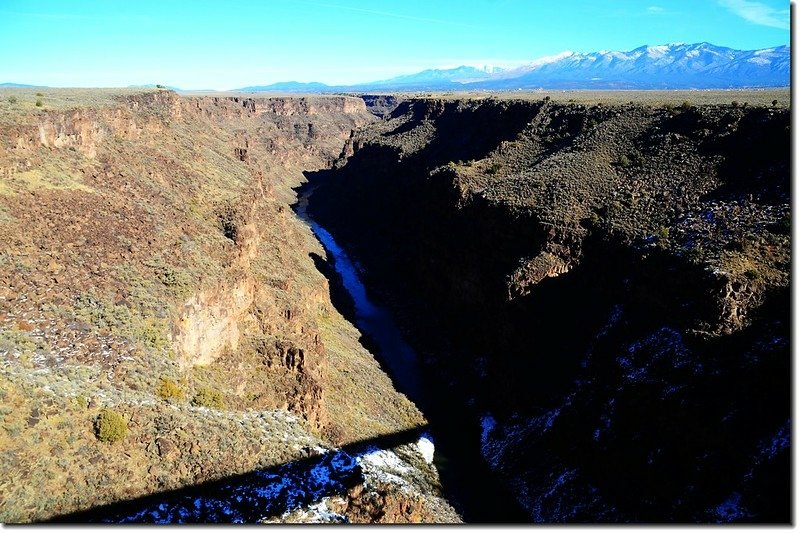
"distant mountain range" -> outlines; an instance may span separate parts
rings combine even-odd
[[[237,88],[230,91],[301,93],[348,92],[477,91],[554,89],[717,89],[771,87],[786,87],[790,85],[790,47],[786,45],[758,50],[740,50],[703,43],[692,44],[674,43],[655,46],[642,46],[629,51],[602,51],[587,53],[566,52],[538,59],[520,67],[511,69],[491,68],[482,69],[466,66],[447,69],[432,69],[379,81],[349,85],[328,85],[318,82],[305,83],[293,81]],[[0,87],[42,87],[15,83],[1,83]],[[173,87],[167,87],[180,92],[203,92]],[[153,88],[154,84],[129,86],[139,88]]]
[[[240,91],[325,92],[410,91],[434,90],[443,91],[466,90],[567,89],[695,89],[763,87],[781,87],[790,85],[790,47],[785,46],[756,50],[737,50],[705,43],[689,44],[673,43],[659,46],[642,46],[629,51],[601,51],[589,53],[566,52],[536,60],[526,65],[512,69],[481,69],[465,66],[449,69],[430,69],[417,73],[369,83],[333,86],[315,82],[311,83],[288,82],[234,89]]]

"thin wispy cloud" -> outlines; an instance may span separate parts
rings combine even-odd
[[[428,23],[451,26],[456,26],[472,28],[478,28],[475,26],[442,19],[429,18],[384,11],[334,4],[296,0],[294,3],[339,10],[371,15],[382,17],[408,20],[418,22]]]
[[[719,4],[751,23],[763,26],[789,30],[789,9],[777,9],[761,2],[749,0],[718,0]]]
[[[663,14],[666,10],[662,7],[658,6],[650,6],[645,10],[650,14]]]

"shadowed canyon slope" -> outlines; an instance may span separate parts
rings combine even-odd
[[[338,97],[304,99],[182,98],[168,91],[46,90],[42,109],[33,107],[33,89],[0,103],[0,357],[0,521],[36,521],[263,469],[324,456],[333,447],[412,429],[426,422],[415,406],[396,391],[371,354],[360,345],[360,333],[331,306],[329,284],[313,260],[327,255],[309,229],[289,208],[305,171],[330,167],[353,130],[374,121],[361,99]],[[458,521],[458,515],[439,497],[438,475],[412,442],[401,456],[381,450],[382,461],[337,497],[339,514],[353,521]],[[272,507],[263,519],[307,520],[301,509]]]
[[[383,121],[362,128],[350,141],[354,155],[310,176],[317,189],[308,208],[313,217],[330,230],[360,264],[374,296],[390,305],[427,363],[427,370],[448,386],[482,430],[483,457],[507,480],[534,521],[712,522],[789,520],[790,380],[789,335],[790,210],[789,203],[789,109],[778,107],[729,104],[677,105],[556,103],[547,98],[539,101],[426,99],[403,102]]]

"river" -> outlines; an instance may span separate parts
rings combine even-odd
[[[396,389],[403,393],[417,405],[429,421],[435,447],[434,463],[439,471],[445,495],[467,522],[488,523],[514,523],[529,522],[530,518],[517,504],[514,497],[499,481],[483,460],[480,449],[480,426],[476,417],[465,404],[467,399],[454,395],[439,383],[432,383],[426,377],[422,360],[402,335],[390,311],[370,299],[360,278],[357,264],[336,241],[332,234],[309,216],[308,205],[315,189],[312,183],[299,188],[297,203],[293,206],[297,215],[309,225],[329,255],[328,261],[332,264],[340,279],[329,279],[331,284],[340,283],[352,300],[353,309],[348,318],[370,342],[371,348],[382,367],[391,378]]]

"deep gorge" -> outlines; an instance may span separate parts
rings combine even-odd
[[[516,98],[365,96],[264,97],[180,96],[168,90],[90,91],[48,90],[46,107],[0,106],[0,450],[0,519],[4,522],[65,521],[156,522],[538,522],[788,522],[791,437],[789,295],[791,243],[789,109],[782,105],[726,103],[658,102],[633,93],[602,104],[568,95]],[[117,421],[113,439],[99,429],[109,411]]]

